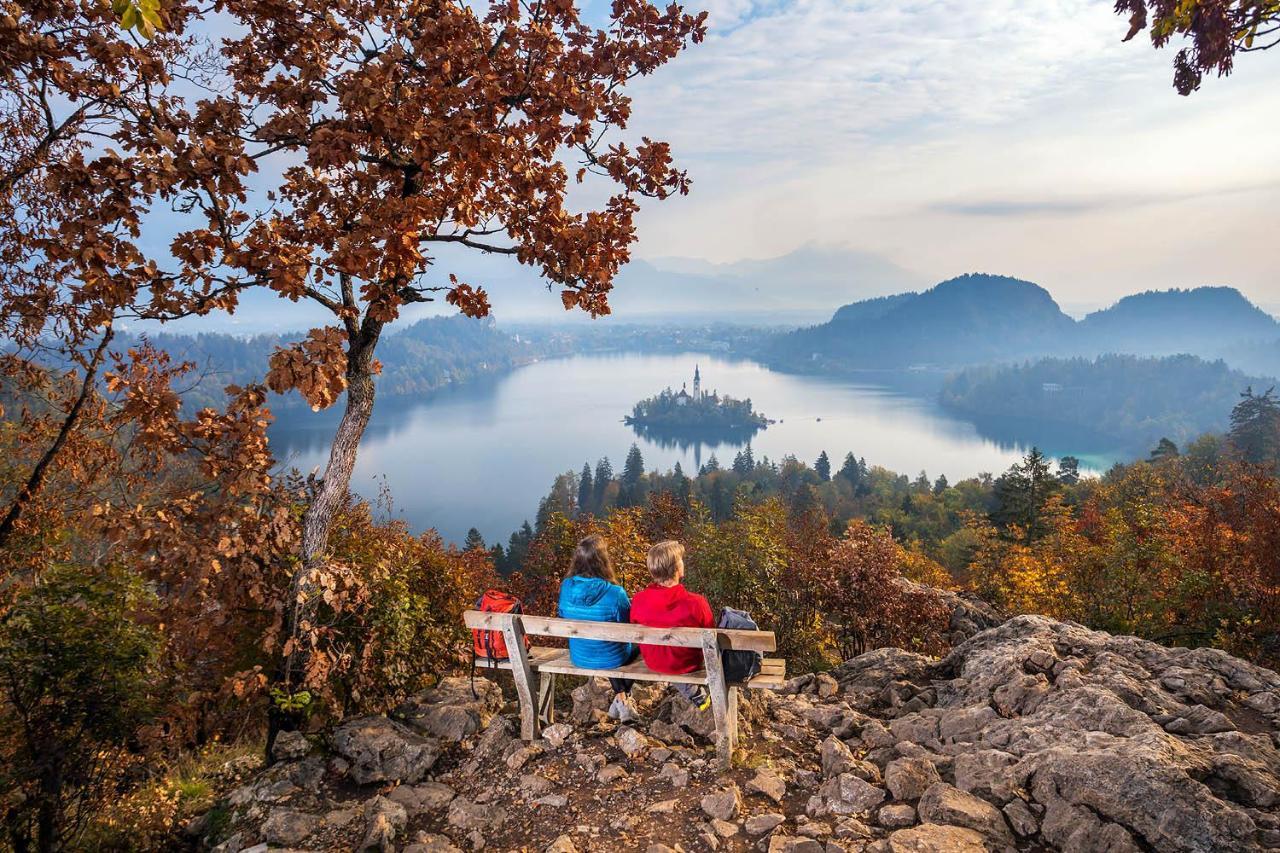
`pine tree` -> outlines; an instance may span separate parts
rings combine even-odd
[[[594,511],[594,488],[591,468],[590,464],[585,462],[579,479],[578,500],[578,510],[580,514],[586,514]]]
[[[824,449],[820,454],[815,463],[814,468],[822,482],[828,482],[831,478],[831,464],[827,453]]]
[[[518,531],[514,532],[510,538],[507,550],[506,565],[508,574],[515,571],[519,571],[522,567],[534,537],[534,531],[527,519]]]
[[[996,509],[992,516],[1005,528],[1016,527],[1021,531],[1024,541],[1029,544],[1037,539],[1045,532],[1042,514],[1045,503],[1051,494],[1062,486],[1060,481],[1052,475],[1048,461],[1042,452],[1033,447],[1021,463],[1013,465],[1008,472],[996,480],[995,487]]]
[[[718,460],[714,452],[710,457],[707,462],[702,465],[699,471],[699,476],[704,476],[711,473],[716,472],[721,470]]]
[[[1066,485],[1073,485],[1079,482],[1080,477],[1079,472],[1079,458],[1070,455],[1059,458],[1058,465],[1057,477],[1059,481]]]
[[[464,551],[480,550],[484,550],[487,546],[483,537],[476,527],[469,528],[469,530],[464,541]]]
[[[678,461],[675,465],[673,474],[674,478],[674,490],[682,505],[687,508],[690,502],[692,489],[690,480],[684,473],[681,465]]]
[[[752,473],[755,467],[755,463],[750,443],[745,448],[736,455],[731,469],[736,473],[742,476],[746,476]]]
[[[935,495],[940,495],[946,491],[949,486],[949,482],[944,473],[935,480],[933,487],[933,491]]]
[[[1259,395],[1255,395],[1250,386],[1241,396],[1241,401],[1233,408],[1230,418],[1231,427],[1229,433],[1230,443],[1245,460],[1251,463],[1277,465],[1280,461],[1280,402],[1274,395],[1274,387]]]
[[[1176,444],[1166,437],[1162,437],[1155,448],[1151,451],[1148,462],[1157,463],[1176,458],[1179,456],[1179,450]]]
[[[592,505],[596,512],[603,513],[605,508],[604,504],[607,490],[613,478],[613,472],[609,458],[605,457],[598,461],[595,471],[594,482],[594,493]]]
[[[852,485],[857,486],[861,479],[861,470],[857,459],[851,451],[846,456],[842,466],[837,476],[844,478]]]
[[[637,444],[633,444],[628,453],[620,481],[619,500],[619,505],[625,507],[639,505],[641,498],[641,487],[644,474],[644,464],[641,452]]]

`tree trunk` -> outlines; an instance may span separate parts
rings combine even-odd
[[[0,549],[6,545],[25,507],[41,487],[48,470],[59,454],[77,423],[84,405],[96,382],[96,377],[114,332],[113,326],[109,324],[86,369],[78,396],[67,414],[53,443],[37,463],[0,523]]]
[[[287,691],[291,692],[304,682],[307,650],[302,640],[302,631],[314,623],[317,589],[316,574],[326,555],[329,537],[337,511],[345,501],[356,460],[358,446],[372,414],[375,392],[373,353],[382,327],[381,323],[366,319],[360,332],[352,341],[348,355],[347,383],[345,407],[331,446],[329,461],[317,493],[304,514],[300,564],[292,578],[289,600],[288,636],[292,642],[289,654],[284,655],[282,681]],[[286,715],[273,708],[269,715],[266,756],[269,763],[275,737],[278,732],[295,727],[298,721],[286,719]]]

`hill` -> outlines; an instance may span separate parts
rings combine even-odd
[[[777,336],[764,347],[764,358],[781,367],[821,372],[874,368],[904,368],[922,365],[956,367],[1040,356],[1123,354],[1146,355],[1192,354],[1212,359],[1226,358],[1235,366],[1267,373],[1280,368],[1280,323],[1232,288],[1213,287],[1134,294],[1077,322],[1065,314],[1047,291],[1031,282],[1003,276],[973,274],[946,281],[923,293],[906,293],[852,303],[839,308],[827,323]]]
[[[1150,291],[1125,297],[1109,308],[1090,314],[1080,322],[1075,344],[1078,351],[1090,353],[1119,352],[1143,355],[1166,355],[1182,353],[1217,355],[1226,352],[1228,347],[1247,341],[1273,341],[1280,337],[1280,323],[1249,301],[1237,290],[1227,287],[1202,287],[1186,290]]]
[[[945,281],[926,291],[858,303],[841,308],[828,323],[778,337],[769,347],[769,357],[782,365],[826,371],[844,368],[890,368],[929,364],[942,365],[975,364],[1039,353],[1063,340],[1074,327],[1074,321],[1061,310],[1047,291],[1030,282],[1004,276],[972,274]]]
[[[1225,431],[1228,414],[1248,385],[1261,390],[1276,383],[1273,379],[1249,376],[1228,367],[1223,361],[1210,362],[1188,355],[1153,358],[1125,355],[1111,355],[1095,358],[1052,358],[1016,365],[971,367],[949,377],[939,395],[944,406],[977,420],[1028,419],[1085,428],[1132,452],[1143,454],[1164,436],[1180,444],[1207,432]]]
[[[520,742],[509,696],[482,675],[473,695],[465,678],[448,678],[399,707],[392,718],[376,715],[347,719],[323,735],[284,734],[276,743],[277,763],[226,791],[210,813],[189,823],[187,832],[220,850],[243,850],[256,843],[311,849],[438,851],[469,849],[576,851],[600,850],[859,851],[1162,851],[1176,853],[1270,849],[1280,843],[1280,675],[1216,650],[1174,649],[1035,616],[974,624],[970,636],[941,660],[887,647],[853,658],[827,673],[800,675],[778,693],[745,690],[739,704],[742,760],[724,771],[706,758],[713,720],[658,684],[636,687],[641,721],[621,726],[603,714],[613,694],[602,680],[590,680],[559,699],[565,718],[532,744]]]

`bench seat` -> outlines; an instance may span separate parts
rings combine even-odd
[[[571,662],[568,649],[534,646],[529,649],[529,662],[534,671],[569,675],[627,678],[639,681],[648,681],[705,685],[710,682],[705,669],[683,674],[670,674],[658,673],[648,668],[642,659],[638,659],[627,665],[610,669],[598,669],[578,667]],[[764,658],[759,673],[749,680],[738,685],[752,688],[777,689],[786,681],[786,669],[785,660],[778,658]],[[487,658],[477,658],[476,669],[493,668],[509,670],[513,667],[507,659],[493,661]]]

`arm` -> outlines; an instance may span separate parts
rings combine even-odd
[[[697,617],[700,621],[697,627],[707,628],[711,628],[715,627],[715,622],[713,614],[708,601],[704,596],[699,595],[695,595],[697,607]]]
[[[631,602],[625,590],[619,585],[617,599],[618,615],[618,622],[629,623],[631,620]]]

